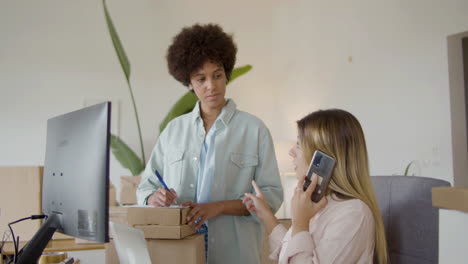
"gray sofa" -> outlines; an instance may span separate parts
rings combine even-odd
[[[437,179],[414,176],[373,176],[372,179],[380,208],[384,222],[389,252],[390,263],[397,264],[438,263],[438,245],[439,216],[438,208],[432,207],[432,187],[443,186],[450,186],[449,182]]]
[[[448,182],[441,180],[431,178],[414,176],[371,176],[372,180],[383,219],[386,233],[390,260],[390,264],[425,264],[438,263],[438,245],[439,216],[438,208],[432,207],[432,187],[443,186],[451,186]],[[262,264],[267,264],[278,263],[268,259],[268,239],[265,235],[264,244],[264,248],[262,256]],[[288,228],[291,224],[291,220],[280,220]]]

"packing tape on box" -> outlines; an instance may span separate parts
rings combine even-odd
[[[67,259],[67,253],[65,252],[48,252],[42,254],[39,260],[39,264],[44,264],[59,263]]]

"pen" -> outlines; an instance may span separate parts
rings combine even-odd
[[[158,179],[166,190],[169,191],[170,191],[163,179],[157,170],[155,170],[155,173]]]

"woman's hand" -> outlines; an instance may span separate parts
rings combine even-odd
[[[257,216],[263,223],[267,232],[268,236],[272,231],[279,223],[278,219],[274,215],[271,209],[267,203],[263,193],[258,186],[255,181],[252,181],[252,184],[257,195],[250,193],[245,193],[245,198],[243,199],[243,203],[246,207],[249,212],[256,212]]]
[[[311,196],[317,184],[318,179],[318,175],[314,173],[312,177],[312,182],[304,193],[303,189],[303,185],[305,181],[305,177],[301,180],[298,181],[291,203],[292,225],[292,235],[302,231],[309,231],[309,223],[311,218],[319,211],[326,206],[327,202],[326,196],[324,197],[317,203],[312,202]]]
[[[190,206],[192,209],[187,216],[186,220],[187,224],[194,225],[196,224],[195,229],[199,229],[204,222],[209,219],[217,216],[222,213],[223,209],[223,205],[221,202],[203,203],[198,204],[193,202],[188,201],[182,204],[182,206]],[[200,220],[197,222],[195,221]]]
[[[255,191],[256,195],[255,195],[251,193],[245,193],[245,197],[242,202],[246,207],[249,212],[256,212],[257,215],[259,219],[263,222],[264,222],[266,218],[270,217],[273,214],[268,204],[267,203],[263,193],[258,186],[255,181],[252,181],[252,185]]]
[[[170,189],[168,192],[165,188],[161,187],[147,199],[147,204],[150,205],[158,207],[169,206],[175,202],[177,198],[177,194],[174,189]]]

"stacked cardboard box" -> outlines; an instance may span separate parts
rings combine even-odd
[[[146,239],[152,263],[169,263],[200,264],[205,263],[205,255],[204,236],[196,234],[193,226],[187,225],[185,220],[190,208],[180,207],[160,208],[150,207],[126,206],[124,207],[111,207],[109,214],[110,221],[131,226],[142,230]],[[110,243],[106,244],[106,263],[110,264],[119,263],[115,250],[112,239]]]

